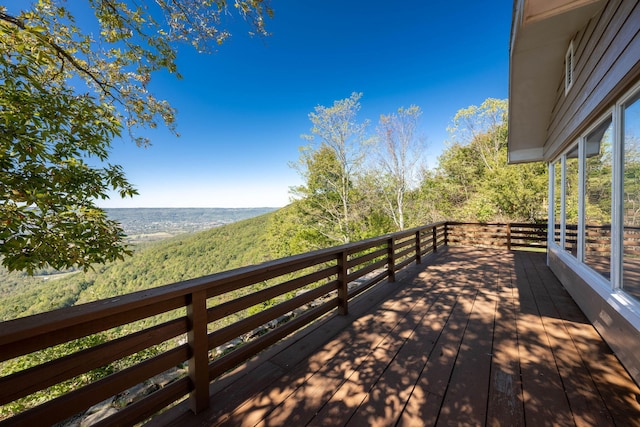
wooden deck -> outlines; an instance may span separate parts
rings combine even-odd
[[[421,265],[405,269],[395,283],[382,283],[351,304],[349,316],[334,315],[300,331],[212,384],[211,408],[197,415],[180,413],[180,404],[149,423],[189,426],[301,426],[476,425],[509,426],[577,425],[582,426],[640,426],[640,390],[544,263],[546,254],[449,247],[425,259]]]

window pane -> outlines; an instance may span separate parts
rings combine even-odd
[[[559,246],[561,242],[561,235],[560,231],[561,223],[561,196],[562,192],[561,167],[561,162],[559,161],[554,164],[554,202],[553,207],[554,229],[554,242]]]
[[[578,213],[578,180],[579,182],[578,169],[579,162],[578,157],[578,148],[576,145],[566,156],[565,209],[565,250],[576,256],[577,252],[577,235]]]
[[[624,109],[623,116],[624,171],[623,185],[624,189],[624,209],[623,213],[624,229],[623,243],[624,247],[623,270],[623,280],[622,287],[629,294],[640,300],[640,102],[637,95],[635,99],[631,100]]]
[[[585,141],[586,145],[585,194],[585,247],[584,262],[605,277],[610,279],[611,241],[612,193],[612,120],[609,118],[588,135]]]

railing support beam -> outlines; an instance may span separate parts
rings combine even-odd
[[[189,295],[190,300],[187,305],[187,316],[189,324],[188,342],[192,352],[191,356],[188,362],[188,373],[193,385],[193,389],[190,394],[190,409],[196,414],[208,408],[209,404],[209,383],[208,360],[207,316],[206,299],[206,290],[201,290],[193,293]]]
[[[443,244],[446,246],[449,244],[448,239],[448,231],[449,223],[447,222],[445,223],[444,224],[444,240]]]
[[[347,251],[343,251],[338,254],[337,262],[338,268],[338,311],[340,315],[348,315],[348,280],[347,257]]]
[[[395,238],[391,236],[388,240],[388,262],[387,260],[388,268],[388,282],[395,282]]]
[[[415,240],[416,260],[416,264],[420,264],[422,263],[421,250],[421,230],[417,230],[415,234]]]
[[[432,249],[433,253],[436,253],[437,251],[437,228],[438,227],[434,226],[432,228]]]

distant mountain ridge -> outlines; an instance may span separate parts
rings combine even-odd
[[[106,208],[105,211],[109,217],[121,224],[130,241],[134,243],[143,241],[158,240],[164,238],[186,233],[191,233],[200,231],[254,217],[277,210],[273,207],[260,207],[258,208]]]

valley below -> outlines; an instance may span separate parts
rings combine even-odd
[[[127,237],[127,242],[133,244],[160,240],[182,234],[198,232],[220,226],[261,215],[275,210],[276,208],[263,207],[265,208],[111,208],[105,209],[108,216],[121,224]]]

